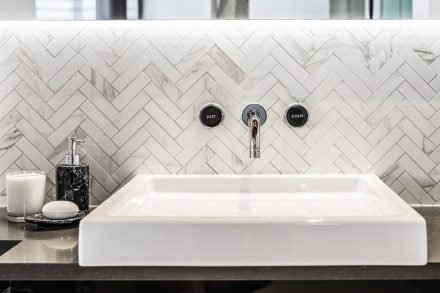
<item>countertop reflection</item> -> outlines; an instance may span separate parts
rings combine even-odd
[[[19,223],[11,223],[6,220],[6,208],[0,208],[0,240],[22,240],[16,245],[5,253],[0,256],[0,264],[5,263],[19,263],[23,264],[30,263],[45,263],[49,264],[58,263],[77,263],[78,251],[78,228],[74,228],[54,230],[42,230],[34,231],[25,229],[25,224]]]

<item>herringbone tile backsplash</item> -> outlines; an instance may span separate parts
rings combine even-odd
[[[440,22],[400,21],[198,21],[122,22],[0,22],[0,191],[4,191],[6,172],[17,169],[40,169],[48,172],[48,198],[54,193],[54,166],[62,160],[66,149],[66,137],[73,134],[88,141],[80,147],[83,162],[90,164],[92,204],[101,202],[137,173],[179,174],[212,173],[376,173],[407,201],[414,204],[436,204],[440,198],[440,47]],[[262,158],[254,161],[248,158],[248,132],[241,120],[241,113],[245,105],[252,102],[261,103],[267,110],[268,120],[262,129]],[[224,107],[226,116],[223,125],[213,129],[204,128],[198,121],[198,110],[207,102],[216,102]],[[302,102],[311,112],[309,123],[304,128],[292,129],[282,120],[287,104]]]

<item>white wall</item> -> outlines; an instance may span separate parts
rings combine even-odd
[[[434,2],[440,2],[437,0],[417,0],[415,1],[413,0],[413,12],[412,10],[413,18],[416,19],[429,19],[430,17],[430,4]]]
[[[170,0],[143,0],[143,18],[146,19],[211,19],[212,12],[211,7],[211,1],[207,0],[186,0],[182,1]]]
[[[440,1],[438,0],[430,0],[429,5],[429,18],[432,19],[440,19]]]
[[[14,0],[0,0],[0,20],[30,20],[35,18],[35,0],[18,0],[20,1]]]
[[[330,0],[306,0],[308,1],[300,0],[249,0],[249,18],[252,19],[329,19],[330,15]]]

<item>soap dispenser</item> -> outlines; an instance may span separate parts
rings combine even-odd
[[[64,164],[57,165],[56,170],[56,200],[66,200],[74,202],[78,206],[81,211],[87,211],[89,208],[89,166],[85,164],[81,164],[79,156],[76,152],[77,143],[78,144],[85,141],[76,139],[76,137],[69,137],[68,139],[69,153],[65,155]]]

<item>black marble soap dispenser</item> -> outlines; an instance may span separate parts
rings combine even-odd
[[[69,152],[65,157],[64,164],[57,165],[56,170],[56,200],[66,200],[71,201],[78,205],[79,209],[86,212],[89,208],[89,166],[85,164],[80,163],[79,155],[76,154],[76,150],[77,144],[83,142],[83,140],[79,140],[74,137],[69,137],[68,140],[69,148]]]

